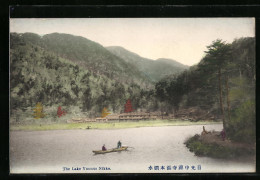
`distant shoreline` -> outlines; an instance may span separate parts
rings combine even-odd
[[[57,124],[59,123],[53,124],[42,124],[20,125],[10,125],[10,130],[13,131],[36,131],[55,130],[61,130],[82,129],[86,130],[97,129],[122,129],[131,128],[148,127],[152,127],[173,126],[181,126],[198,125],[219,124],[223,123],[222,122],[205,120],[205,121],[192,122],[188,121],[184,121],[176,119],[177,120],[150,120],[134,122],[135,121],[121,122],[117,122],[99,123],[95,122],[81,123],[65,123]]]

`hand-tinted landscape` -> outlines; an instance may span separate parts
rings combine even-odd
[[[24,33],[11,32],[10,37],[10,95],[11,165],[18,173],[24,167],[22,153],[28,150],[22,148],[21,142],[31,143],[37,140],[28,141],[30,131],[40,130],[47,133],[51,130],[72,130],[65,132],[64,136],[73,135],[73,129],[83,129],[85,138],[94,134],[100,144],[94,143],[92,147],[98,149],[107,141],[111,143],[117,143],[110,140],[103,139],[99,134],[113,133],[113,138],[117,137],[141,148],[129,135],[115,134],[117,129],[140,127],[177,126],[184,125],[188,127],[193,125],[200,126],[192,129],[192,134],[184,133],[186,138],[182,137],[180,149],[186,149],[188,154],[194,153],[197,157],[204,156],[218,159],[222,158],[233,159],[244,157],[250,162],[246,171],[253,172],[255,151],[255,37],[243,37],[235,39],[230,44],[223,39],[216,39],[206,46],[203,58],[197,64],[190,66],[185,65],[175,60],[167,58],[151,59],[142,57],[136,53],[119,46],[113,46],[105,47],[98,43],[84,37],[61,33],[54,33],[42,35],[28,32]],[[174,134],[169,134],[172,130],[165,128],[165,136],[175,138]],[[91,162],[98,166],[103,163],[100,159],[96,161],[90,156]],[[143,172],[149,172],[149,160],[145,163]],[[212,167],[204,172],[213,172],[212,159],[208,162]],[[73,153],[62,158],[73,160]],[[154,130],[144,129],[147,134],[153,134]],[[44,136],[40,136],[47,147],[51,140],[45,143]],[[37,153],[32,150],[35,154],[27,154],[37,159]],[[152,163],[161,162],[157,159],[151,159]],[[115,166],[115,172],[124,172]],[[166,138],[165,143],[171,143],[170,139]],[[80,131],[75,131],[76,135],[80,137]],[[171,151],[169,146],[169,151],[161,150],[166,154]],[[162,141],[163,137],[159,137],[157,141]],[[84,162],[80,161],[80,166],[84,166]],[[25,138],[18,141],[18,136]],[[162,160],[170,156],[164,155]],[[143,134],[136,129],[137,134]],[[79,143],[81,144],[85,141],[81,139]],[[34,162],[40,163],[40,158]],[[182,136],[180,131],[177,136]],[[46,161],[46,166],[51,163]],[[138,153],[136,149],[132,153]],[[220,172],[226,172],[223,168]],[[231,168],[228,172],[234,172]],[[179,143],[176,138],[175,143]],[[197,161],[193,158],[193,163]],[[234,163],[234,168],[238,164]]]

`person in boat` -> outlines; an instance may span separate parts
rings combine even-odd
[[[117,148],[121,148],[121,144],[120,139],[117,144]]]
[[[102,151],[106,151],[107,150],[105,146],[105,143],[102,147]]]

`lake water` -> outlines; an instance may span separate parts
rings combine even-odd
[[[11,173],[193,173],[216,172],[255,172],[255,158],[239,159],[234,160],[216,159],[205,157],[197,157],[184,146],[184,141],[197,133],[200,134],[202,130],[202,125],[194,125],[192,126],[177,126],[155,127],[149,127],[122,129],[98,130],[63,130],[41,131],[10,131],[10,169]],[[131,147],[128,151],[117,152],[97,155],[93,154],[92,150],[99,150],[104,143],[108,149],[116,147],[118,139],[122,141],[122,145],[127,145]],[[221,124],[215,125],[205,125],[206,130],[214,130],[219,131],[223,128]],[[154,170],[158,166],[160,170]],[[184,166],[182,170],[180,166]],[[66,166],[67,170],[63,170]],[[152,166],[152,170],[148,169]]]

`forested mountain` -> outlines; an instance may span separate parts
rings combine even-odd
[[[54,33],[41,36],[31,33],[25,33],[20,35],[25,41],[38,46],[63,58],[64,58],[97,75],[104,75],[109,78],[117,81],[123,83],[135,83],[144,87],[149,86],[150,82],[148,78],[143,75],[138,69],[127,63],[107,50],[101,45],[97,43],[87,39],[83,37],[66,34]]]
[[[69,112],[70,106],[76,106],[90,117],[97,117],[105,106],[112,112],[119,112],[124,108],[124,104],[127,99],[132,99],[134,108],[139,109],[141,100],[140,95],[141,89],[150,84],[142,75],[139,71],[116,56],[113,55],[100,45],[80,37],[76,37],[69,35],[52,34],[41,37],[35,34],[27,33],[23,34],[11,33],[10,36],[10,103],[11,115],[18,115],[17,111],[31,109],[40,101],[46,107],[54,107],[47,117],[54,117],[58,106],[66,106]]]
[[[164,110],[169,110],[173,109],[177,113],[179,109],[187,109],[191,107],[198,107],[206,112],[210,113],[223,120],[224,128],[229,136],[232,140],[245,141],[254,141],[255,131],[255,79],[255,38],[241,38],[235,40],[231,45],[221,40],[217,40],[207,47],[208,51],[205,52],[205,56],[198,65],[193,66],[188,70],[186,70],[178,76],[170,76],[162,80],[156,84],[155,89],[157,98],[162,102],[168,103]]]
[[[166,76],[172,74],[177,74],[183,71],[189,67],[189,66],[184,65],[174,60],[170,59],[163,59],[154,60],[146,58],[144,58],[134,53],[127,50],[122,47],[116,46],[111,46],[106,48],[112,53],[121,58],[134,66],[142,72],[154,82],[156,82],[160,80]]]

